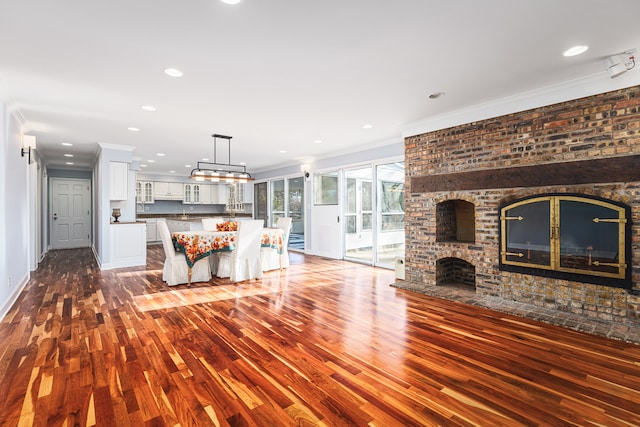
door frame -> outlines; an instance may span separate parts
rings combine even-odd
[[[393,268],[395,266],[380,262],[378,243],[380,239],[380,232],[379,228],[380,222],[380,196],[378,186],[378,167],[387,164],[401,162],[405,162],[404,157],[393,156],[387,158],[377,159],[373,161],[349,164],[327,170],[337,170],[339,173],[339,198],[341,223],[340,236],[342,250],[340,259],[356,262],[383,268]],[[373,234],[372,238],[373,244],[373,254],[371,262],[367,262],[359,259],[346,256],[345,231],[345,226],[346,208],[344,199],[345,187],[345,181],[344,176],[346,171],[355,170],[365,168],[371,168],[372,176],[372,189],[373,215],[372,219],[373,229]]]
[[[49,177],[49,189],[48,194],[49,196],[47,218],[46,222],[49,233],[48,234],[48,248],[53,250],[54,230],[52,221],[53,211],[53,203],[54,181],[64,181],[83,182],[88,188],[88,197],[85,203],[89,212],[89,216],[87,225],[88,239],[88,243],[86,247],[91,247],[92,243],[92,228],[93,208],[92,197],[93,193],[92,180],[87,178],[68,178],[58,176],[54,177]]]
[[[311,215],[306,216],[306,221],[310,221],[311,226],[307,229],[311,231],[305,235],[310,235],[310,245],[306,245],[307,239],[305,236],[305,253],[333,259],[343,259],[344,255],[344,239],[343,235],[344,231],[343,221],[344,217],[343,206],[343,190],[342,186],[343,174],[343,168],[338,167],[315,171],[310,175],[309,185],[305,185],[305,195]],[[315,204],[316,189],[315,186],[317,176],[334,173],[337,175],[337,204]],[[336,218],[335,223],[333,218]]]
[[[377,195],[376,186],[377,179],[376,175],[377,167],[372,163],[356,166],[342,168],[342,197],[346,199],[341,201],[342,206],[343,228],[342,236],[343,240],[343,258],[349,261],[371,265],[375,265],[377,256],[377,239],[378,235],[377,231],[378,223]],[[368,260],[351,256],[348,255],[347,238],[347,217],[352,215],[347,209],[346,197],[348,193],[347,182],[348,178],[355,179],[356,185],[356,210],[355,214],[356,222],[356,233],[361,237],[368,234],[371,242],[371,258]],[[362,185],[363,182],[369,182],[371,186],[371,230],[362,230],[362,211],[361,207],[362,201],[361,194],[361,188],[358,184]],[[366,179],[348,177],[349,172],[363,170],[366,169],[370,172],[370,176]],[[368,240],[365,236],[364,240]]]

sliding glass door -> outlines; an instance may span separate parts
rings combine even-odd
[[[381,165],[344,170],[343,179],[344,247],[344,259],[356,261],[394,269],[396,258],[404,258],[404,162],[395,162]]]
[[[344,187],[344,238],[345,258],[373,264],[374,258],[373,200],[372,184],[373,180],[373,171],[372,167],[360,168],[362,169],[345,170],[343,183]]]
[[[286,217],[285,212],[285,179],[275,180],[271,181],[271,210],[270,221],[269,226],[275,226],[279,218]]]
[[[271,180],[269,183],[270,189],[269,196],[270,215],[267,216],[265,224],[272,227],[276,225],[279,218],[288,217],[292,217],[292,225],[291,232],[289,236],[289,249],[294,250],[304,250],[304,179],[301,175],[292,178]],[[260,194],[267,193],[266,189],[267,183],[262,183],[265,187],[260,189]]]
[[[264,221],[264,225],[267,226],[269,225],[268,202],[268,182],[262,182],[254,184],[254,218],[258,220],[261,219]]]
[[[287,198],[288,202],[286,207],[288,216],[292,218],[292,226],[289,241],[289,248],[293,250],[304,250],[304,178],[301,176],[287,179]]]
[[[376,265],[393,268],[397,258],[404,258],[405,252],[404,209],[404,162],[397,162],[377,166],[376,172],[377,182],[376,186],[378,195],[377,214]]]

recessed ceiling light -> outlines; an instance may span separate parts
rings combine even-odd
[[[173,68],[168,68],[164,70],[165,74],[172,77],[181,77],[183,76],[183,72],[181,70]]]
[[[151,159],[150,159],[146,162],[151,163],[155,163],[155,160]]]
[[[431,99],[437,99],[442,97],[446,94],[443,92],[436,92],[429,95],[430,100]]]
[[[201,160],[204,162],[208,162],[209,160],[209,158],[202,158]]]
[[[282,153],[286,153],[288,151],[284,150],[281,150],[278,152]]]
[[[61,143],[61,145],[66,146],[73,146],[73,144],[71,143]]]
[[[148,166],[145,164],[141,164],[140,167],[146,168]]]
[[[127,128],[129,131],[136,132],[140,131],[140,129],[135,127],[129,127]]]
[[[246,162],[240,162],[239,164],[244,166],[245,164],[246,166]]]
[[[320,140],[314,140],[313,142],[316,144],[320,144],[324,141]]]
[[[176,171],[175,170],[171,170],[168,172],[172,173],[176,173]]]
[[[163,157],[166,155],[163,153],[157,153],[157,156]]]
[[[578,45],[570,48],[565,51],[564,50],[563,56],[568,57],[575,56],[583,53],[587,51],[588,50],[588,46],[584,45]]]
[[[188,164],[186,164],[185,167],[188,168],[192,167],[192,165]]]
[[[69,165],[74,165],[74,162],[67,162],[64,164]]]
[[[144,105],[140,108],[146,111],[152,112],[156,111],[156,108],[150,105]]]
[[[241,0],[221,0],[223,3],[233,5],[240,3]]]
[[[72,154],[64,154],[64,157],[68,157],[71,158],[75,156]]]
[[[370,124],[366,124],[361,127],[364,129],[371,129],[373,126]]]

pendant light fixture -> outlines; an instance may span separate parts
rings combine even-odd
[[[191,171],[190,178],[199,181],[225,182],[230,183],[243,183],[254,180],[246,170],[246,166],[242,165],[237,165],[231,164],[231,153],[230,146],[231,136],[217,134],[213,134],[214,141],[213,150],[214,157],[213,162],[197,162],[197,167]],[[228,163],[219,163],[217,160],[217,149],[218,139],[226,140],[228,149]]]

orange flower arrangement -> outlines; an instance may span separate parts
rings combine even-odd
[[[238,223],[234,221],[228,221],[216,224],[216,227],[217,231],[237,231],[237,229]]]

